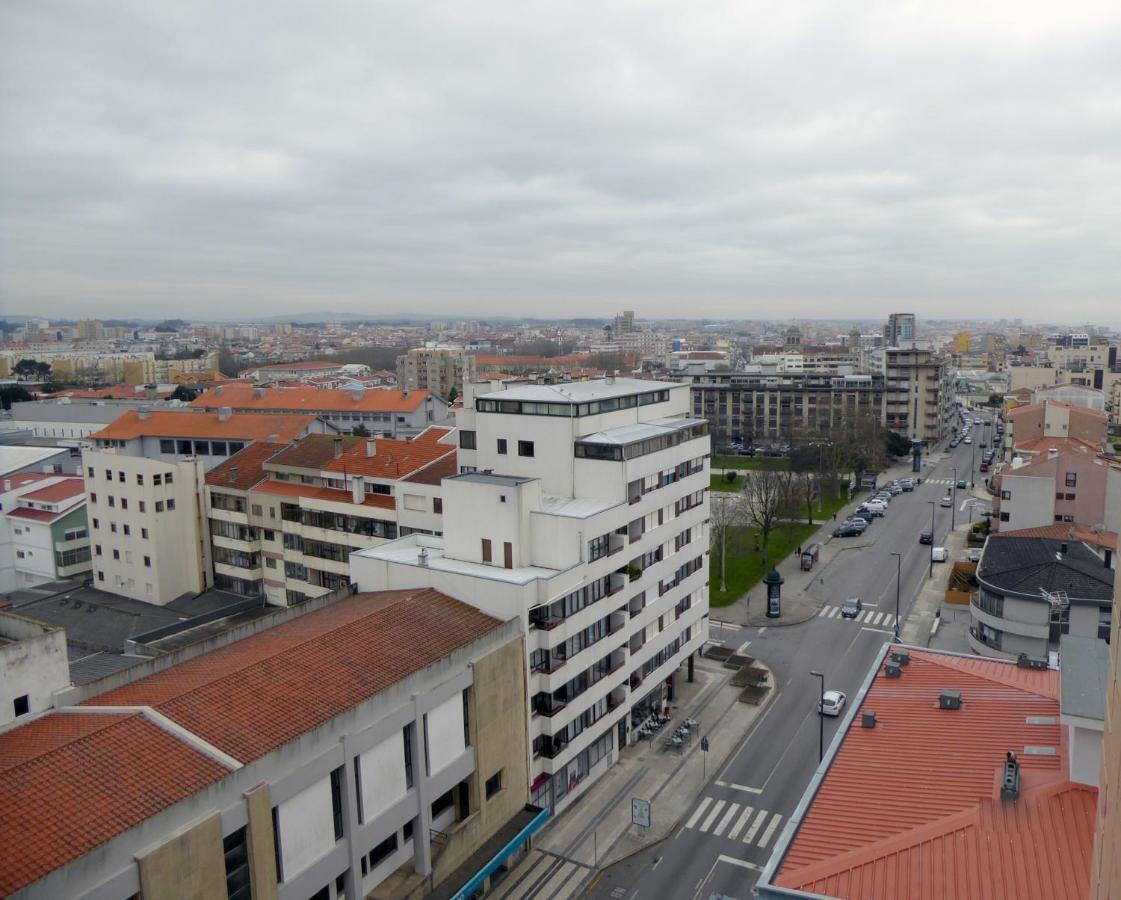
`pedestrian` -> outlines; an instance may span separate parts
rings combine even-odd
[[[833,519],[835,522],[837,518],[837,514],[836,511],[834,511],[833,515]]]
[[[802,549],[801,545],[799,545],[796,552],[797,556],[800,557],[802,556]]]

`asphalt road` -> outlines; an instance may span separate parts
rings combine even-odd
[[[873,544],[841,553],[822,570],[805,574],[811,594],[827,602],[823,614],[800,625],[741,629],[728,644],[750,642],[746,652],[765,661],[775,673],[775,698],[740,746],[686,811],[677,829],[667,840],[606,871],[586,896],[614,900],[669,898],[708,900],[713,894],[745,900],[803,793],[819,761],[819,730],[822,720],[815,711],[820,682],[809,674],[813,669],[825,674],[825,687],[855,696],[878,649],[893,638],[897,565],[893,552],[901,553],[900,614],[903,620],[929,573],[929,546],[919,544],[919,534],[930,527],[933,505],[935,544],[939,544],[951,525],[951,510],[937,504],[949,492],[953,467],[958,467],[958,477],[969,479],[971,445],[964,445],[933,457],[937,462],[923,468],[923,484],[893,499],[885,517],[876,520],[865,535]],[[843,619],[829,608],[852,596],[859,596],[869,610],[861,623]],[[827,749],[839,720],[824,718],[824,744]],[[960,510],[962,495],[956,496],[955,511]]]

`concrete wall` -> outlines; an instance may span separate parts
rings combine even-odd
[[[426,715],[426,738],[430,773],[434,774],[440,771],[454,760],[462,753],[465,746],[464,711],[462,696],[456,695],[449,698]]]
[[[0,728],[15,721],[14,700],[27,695],[30,715],[41,712],[52,707],[54,692],[66,688],[70,682],[65,634],[61,628],[49,629],[31,620],[10,613],[0,613],[0,637],[11,642],[0,645]]]
[[[1070,775],[1072,781],[1097,787],[1101,771],[1103,742],[1101,728],[1101,723],[1093,723],[1088,720],[1078,720],[1078,724],[1068,724],[1068,756]]]
[[[209,900],[226,896],[225,872],[220,814],[213,813],[201,821],[181,831],[170,839],[151,850],[138,854],[137,861],[143,900]]]
[[[1090,876],[1090,900],[1119,900],[1121,896],[1121,577],[1115,583],[1111,632],[1109,676],[1105,686],[1106,706],[1099,787],[1098,814]],[[1121,529],[1121,518],[1112,520],[1111,529]]]
[[[322,778],[277,806],[277,819],[279,834],[275,836],[280,848],[281,876],[285,882],[290,881],[331,850],[335,843],[330,778]]]

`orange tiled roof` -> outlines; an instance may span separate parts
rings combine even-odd
[[[139,437],[196,438],[243,440],[264,440],[275,434],[281,443],[291,441],[303,434],[318,418],[312,414],[278,415],[237,413],[222,422],[217,413],[188,411],[152,411],[147,420],[141,420],[137,409],[125,413],[101,430],[89,436],[93,439],[131,440]]]
[[[254,493],[261,493],[293,497],[303,497],[353,505],[351,490],[342,490],[287,481],[266,480],[260,482],[250,489]],[[395,499],[392,495],[376,494],[364,494],[363,506],[391,509],[396,508]]]
[[[1064,452],[1091,453],[1097,453],[1100,449],[1095,442],[1081,438],[1053,437],[1043,437],[1014,442],[1014,450],[1022,450],[1042,453],[1052,449],[1057,449]]]
[[[284,449],[284,444],[259,441],[251,444],[213,468],[206,474],[206,483],[215,486],[222,486],[238,490],[247,490],[265,478],[266,474],[262,465],[276,454]]]
[[[436,427],[430,427],[411,440],[376,439],[376,455],[367,457],[365,440],[344,448],[342,455],[338,458],[333,458],[324,465],[323,470],[379,478],[402,478],[446,455],[455,453],[455,446],[439,442],[450,433],[451,429]]]
[[[191,408],[214,410],[224,407],[242,410],[266,411],[327,412],[411,412],[422,406],[430,395],[427,390],[406,391],[394,389],[366,389],[358,399],[358,392],[341,389],[324,389],[308,386],[254,388],[250,383],[224,385],[220,395],[216,389],[209,389],[189,404]],[[255,390],[260,391],[262,396],[255,395]]]
[[[84,478],[79,477],[66,477],[56,483],[21,495],[21,499],[42,503],[57,503],[84,493]]]
[[[248,763],[332,719],[405,678],[498,628],[502,622],[429,588],[358,594],[89,700],[85,705],[148,705],[241,762]],[[314,703],[308,702],[308,685],[316,685]]]
[[[1015,889],[1026,876],[1037,885],[1063,883],[1057,894],[1045,889],[1040,896],[1085,896],[1096,792],[1068,784],[1064,732],[1059,723],[1059,672],[1022,669],[1012,663],[908,648],[912,660],[899,679],[886,679],[880,669],[860,708],[876,711],[876,728],[850,727],[776,874],[775,885],[828,895],[885,898],[946,896],[988,898],[1032,895]],[[1014,806],[999,805],[999,771],[1008,750],[1016,751],[1021,767],[1021,798]],[[942,689],[960,689],[964,703],[958,711],[939,710],[937,697]],[[1027,755],[1023,748],[1033,745],[1054,748],[1054,755]],[[1041,724],[1029,724],[1029,717],[1043,717]],[[1009,852],[993,852],[998,844]]]
[[[439,485],[444,478],[458,474],[457,455],[453,447],[452,452],[442,457],[435,462],[425,466],[408,477],[405,481],[433,485]]]
[[[0,735],[0,820],[3,824],[4,840],[0,842],[0,895],[9,895],[227,775],[228,770],[138,713],[53,713]]]

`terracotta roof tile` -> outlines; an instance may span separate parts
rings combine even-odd
[[[775,885],[824,895],[875,898],[924,897],[999,898],[1021,896],[1085,896],[1097,792],[1067,782],[1065,733],[1059,722],[1059,672],[1024,669],[1008,662],[907,648],[912,658],[899,679],[886,679],[880,669],[859,709],[876,711],[876,728],[850,727],[775,876]],[[1021,799],[1014,805],[999,802],[999,773],[1007,751],[1016,752],[1021,768]],[[943,688],[962,691],[963,706],[954,712],[938,709],[938,695]],[[1025,746],[1054,747],[1055,755],[1027,755]],[[1040,724],[1030,724],[1029,717],[1042,717]]]
[[[497,628],[500,621],[431,589],[359,594],[87,701],[87,705],[149,705],[241,762],[249,762],[290,741]],[[309,702],[308,685],[316,685],[314,702]]]
[[[31,521],[50,522],[67,514],[69,511],[54,512],[46,510],[31,509],[24,507],[19,507],[8,511],[7,515],[12,518],[21,519]]]
[[[421,468],[404,480],[409,482],[433,485],[439,485],[443,478],[450,477],[458,474],[457,455],[453,447],[451,452],[436,461]]]
[[[251,489],[253,493],[261,493],[293,497],[301,497],[353,505],[351,491],[342,490],[284,481],[267,480],[259,483]],[[364,494],[363,506],[390,509],[396,508],[395,499],[392,495],[376,494]]]
[[[152,411],[147,419],[141,421],[138,410],[130,410],[101,430],[91,435],[92,439],[132,440],[139,437],[200,438],[243,440],[264,440],[275,434],[281,442],[291,441],[306,432],[316,420],[316,416],[310,414],[288,415],[254,414],[237,413],[222,421],[217,413],[190,411]]]
[[[228,774],[228,770],[137,713],[127,714],[54,713],[0,735],[0,820],[3,824],[4,841],[0,841],[0,896],[13,893]]]
[[[324,466],[324,470],[380,478],[402,478],[444,456],[455,453],[455,446],[440,442],[451,433],[451,429],[430,427],[411,440],[377,439],[375,456],[367,456],[365,439],[358,445],[346,446],[341,457],[332,459]]]
[[[64,478],[54,484],[21,495],[21,499],[41,503],[57,503],[85,493],[84,478],[79,476]]]
[[[189,404],[191,408],[213,410],[226,406],[236,410],[309,412],[322,413],[339,411],[346,412],[411,412],[424,405],[430,394],[425,390],[404,391],[395,389],[380,390],[367,388],[358,398],[358,392],[341,389],[324,389],[308,386],[254,388],[250,383],[224,385],[221,395],[214,389],[208,390]],[[260,391],[261,396],[257,396],[255,391]]]
[[[240,490],[247,490],[267,477],[262,465],[285,448],[284,444],[259,441],[251,444],[210,470],[206,476],[206,483],[213,486],[220,486]]]

